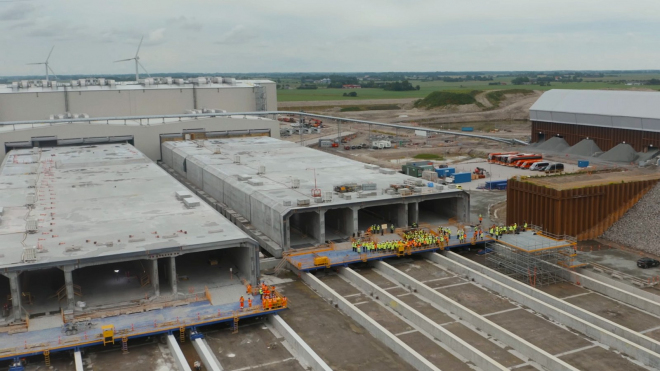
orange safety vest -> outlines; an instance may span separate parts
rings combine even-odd
[[[252,290],[252,287],[249,283],[247,286],[247,294],[251,294]]]
[[[287,307],[287,299],[285,296],[283,299],[283,307]]]
[[[242,296],[240,299],[240,308],[243,308],[244,306],[244,299]]]
[[[268,308],[269,310],[272,309],[273,301],[272,299],[267,299]]]
[[[248,298],[248,307],[251,308],[252,308],[252,299],[250,298]]]

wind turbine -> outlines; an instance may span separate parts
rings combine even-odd
[[[115,63],[119,62],[130,61],[134,60],[135,62],[135,70],[136,82],[139,81],[139,72],[138,67],[142,67],[142,68],[147,74],[150,77],[149,73],[139,61],[139,53],[140,49],[143,39],[143,37],[142,37],[139,44],[136,52],[135,57],[127,59],[119,60],[115,61]]]
[[[45,62],[37,63],[28,63],[28,65],[45,65],[46,81],[49,81],[49,70],[57,79],[57,77],[53,70],[50,68],[49,63],[49,59],[53,51],[54,47],[55,46],[53,46]]]

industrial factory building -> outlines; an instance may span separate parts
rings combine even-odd
[[[36,148],[13,150],[5,158],[0,169],[0,254],[1,258],[0,295],[10,298],[14,319],[51,313],[78,314],[96,310],[210,296],[215,303],[234,302],[245,290],[242,281],[256,283],[259,273],[258,244],[237,227],[191,193],[156,164],[130,144],[102,144],[71,147]]]
[[[586,138],[592,139],[603,152],[607,151],[624,142],[631,145],[637,153],[660,149],[660,92],[585,90],[554,90],[546,91],[530,109],[530,119],[532,123],[532,142],[538,142],[555,137],[562,137],[571,147]]]
[[[321,244],[327,241],[341,240],[367,230],[373,224],[403,227],[415,222],[438,224],[453,218],[466,222],[469,214],[469,196],[466,192],[431,183],[431,187],[420,179],[407,176],[390,169],[381,168],[300,146],[296,144],[268,137],[246,137],[197,141],[167,141],[162,144],[162,162],[205,193],[239,214],[277,246],[269,251],[274,255],[281,255],[281,249]]]
[[[52,124],[24,124],[0,126],[0,160],[9,150],[22,148],[65,146],[118,143],[128,143],[133,145],[153,161],[161,160],[160,144],[162,140],[202,139],[206,138],[261,135],[279,137],[279,125],[278,121],[260,117],[240,115],[234,116],[190,118],[163,118],[135,120],[127,119],[110,120]]]
[[[117,82],[100,78],[96,79],[82,79],[64,83],[52,81],[22,81],[0,86],[0,121],[46,120],[52,118],[66,118],[68,114],[78,117],[102,117],[181,114],[195,110],[238,112],[273,111],[277,109],[276,84],[269,80],[236,80],[232,78],[213,77],[213,78],[200,77],[192,79],[152,78],[141,79],[137,82]]]

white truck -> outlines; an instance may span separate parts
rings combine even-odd
[[[391,148],[392,146],[391,142],[386,140],[381,140],[377,141],[373,141],[372,144],[372,148],[375,149],[382,149]]]

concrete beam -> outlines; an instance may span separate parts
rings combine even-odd
[[[171,288],[173,293],[171,294],[176,295],[178,291],[178,281],[176,267],[176,256],[171,256],[173,257],[169,257],[168,261],[169,265],[169,275],[168,273]]]
[[[75,308],[75,296],[73,284],[72,271],[74,270],[74,266],[69,265],[62,267],[64,274],[66,290],[67,300],[67,309],[72,310]]]
[[[325,209],[321,209],[317,211],[319,215],[318,222],[318,226],[319,230],[318,235],[318,243],[320,244],[324,244],[326,240],[325,221],[325,215],[326,211]]]
[[[17,321],[21,320],[21,298],[20,285],[19,278],[20,272],[6,272],[2,274],[9,279],[12,308],[12,312],[13,320]]]
[[[660,316],[660,296],[646,292],[633,286],[621,282],[588,270],[583,270],[578,273],[562,268],[563,278],[570,282],[602,294],[630,305],[648,312],[655,315]]]
[[[441,371],[435,366],[377,322],[368,316],[321,281],[310,273],[305,273],[301,275],[304,282],[323,297],[328,300],[334,305],[368,331],[373,336],[392,350],[417,370],[424,371]]]
[[[554,370],[566,370],[577,371],[578,369],[538,347],[532,344],[466,307],[458,303],[401,271],[382,261],[378,261],[373,265],[379,270],[402,284],[410,289],[415,290],[421,295],[443,308],[459,316],[476,327],[481,329],[519,352],[523,355],[535,361],[547,369]]]
[[[84,371],[84,367],[83,365],[82,358],[80,350],[76,350],[74,353],[74,359],[75,367],[76,371]]]
[[[310,367],[312,371],[333,371],[307,344],[277,313],[272,315],[268,316],[268,322],[287,342],[291,346],[295,352],[296,357],[301,359]]]
[[[453,253],[448,253],[447,257],[434,253],[424,255],[429,259],[456,273],[466,276],[490,290],[496,292],[581,333],[615,350],[628,355],[648,366],[655,368],[660,368],[660,343],[653,339],[589,312],[560,299],[551,296],[541,291],[484,266]]]
[[[473,363],[484,371],[507,370],[509,369],[483,353],[479,350],[428,318],[393,295],[369,281],[349,268],[340,268],[340,274],[369,296],[373,297],[392,309],[433,337],[446,345],[465,359]]]
[[[171,334],[167,336],[167,345],[171,353],[177,367],[178,371],[192,371],[182,351],[177,342],[176,338]]]
[[[208,345],[204,338],[198,338],[193,341],[193,345],[197,353],[201,359],[201,363],[205,366],[206,370],[211,371],[223,371],[223,368],[217,358]]]
[[[408,210],[408,223],[411,224],[417,222],[418,222],[419,216],[419,203],[417,202],[412,202],[407,204]]]
[[[149,267],[146,269],[149,269],[149,274],[152,285],[152,287],[154,291],[154,296],[158,297],[159,295],[160,297],[159,277],[158,270],[158,260],[156,259],[155,259],[148,260],[149,264],[148,262]]]

